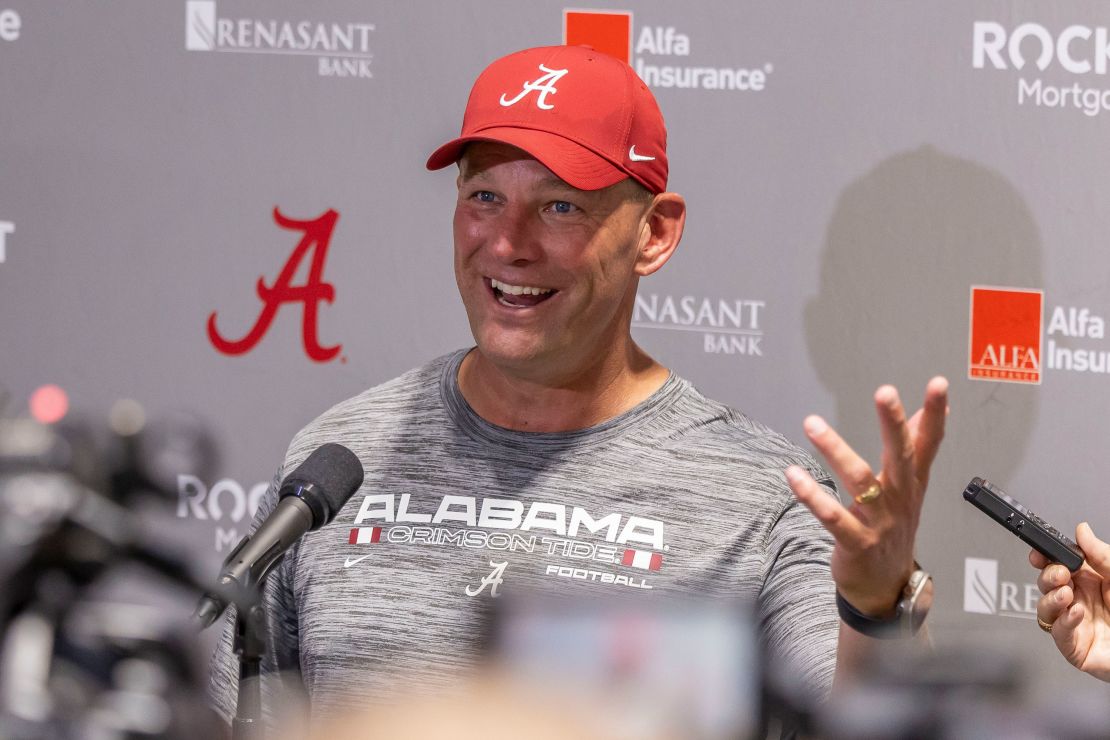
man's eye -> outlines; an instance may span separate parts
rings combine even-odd
[[[551,208],[554,212],[561,214],[569,214],[574,212],[578,208],[574,205],[565,201],[556,201],[552,203]]]
[[[496,197],[491,191],[476,191],[472,197],[481,202],[485,202],[490,203],[496,201]]]

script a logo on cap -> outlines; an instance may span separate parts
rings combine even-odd
[[[555,85],[569,70],[565,69],[557,70],[550,69],[540,63],[539,68],[544,74],[533,81],[526,81],[523,85],[521,92],[511,99],[506,100],[506,94],[502,94],[499,101],[502,107],[509,107],[520,101],[531,92],[537,92],[536,104],[539,109],[550,110],[554,108],[554,104],[547,103],[547,95],[557,93]]]

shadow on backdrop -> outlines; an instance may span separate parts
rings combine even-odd
[[[1039,288],[1043,285],[1041,239],[1029,209],[1015,188],[990,168],[925,147],[889,158],[846,187],[831,218],[821,261],[819,293],[806,305],[805,324],[808,352],[821,382],[835,397],[834,426],[878,469],[881,449],[871,397],[878,384],[895,383],[910,413],[920,407],[926,381],[935,374],[945,374],[951,382],[951,414],[944,443],[933,471],[918,540],[919,559],[938,575],[936,622],[961,615],[963,557],[979,555],[968,543],[994,526],[961,501],[962,488],[973,475],[992,477],[1005,485],[1024,455],[1038,410],[1039,389],[1028,385],[968,380],[969,309],[971,284]]]

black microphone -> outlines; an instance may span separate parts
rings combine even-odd
[[[364,475],[362,464],[355,454],[343,445],[328,442],[311,453],[306,460],[285,478],[279,491],[279,503],[254,534],[243,538],[226,559],[219,577],[219,593],[206,593],[201,599],[194,614],[203,629],[215,622],[226,607],[238,595],[248,595],[261,584],[283,556],[286,550],[308,531],[318,529],[331,521],[361,485]]]

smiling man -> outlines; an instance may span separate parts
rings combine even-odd
[[[806,433],[849,487],[850,509],[838,504],[831,479],[808,454],[739,411],[711,400],[646,354],[631,338],[630,325],[638,282],[666,264],[680,242],[686,214],[683,197],[667,191],[666,130],[651,92],[626,64],[584,47],[529,49],[497,60],[476,80],[459,136],[431,154],[429,169],[458,166],[453,265],[476,345],[448,355],[336,406],[299,433],[288,450],[286,471],[325,441],[346,444],[364,461],[366,482],[330,525],[303,537],[267,582],[272,648],[265,670],[287,670],[306,691],[315,712],[388,698],[400,690],[446,686],[476,663],[490,600],[531,589],[597,596],[687,594],[742,598],[757,605],[762,638],[800,681],[823,695],[866,643],[886,625],[920,626],[929,582],[913,561],[913,541],[928,474],[945,422],[945,384],[932,381],[922,413],[908,421],[893,387],[875,394],[886,450],[878,475],[816,416],[806,420]],[[235,673],[227,634],[215,659],[213,694],[226,717],[234,711]],[[259,521],[275,504],[272,489],[259,509]]]

